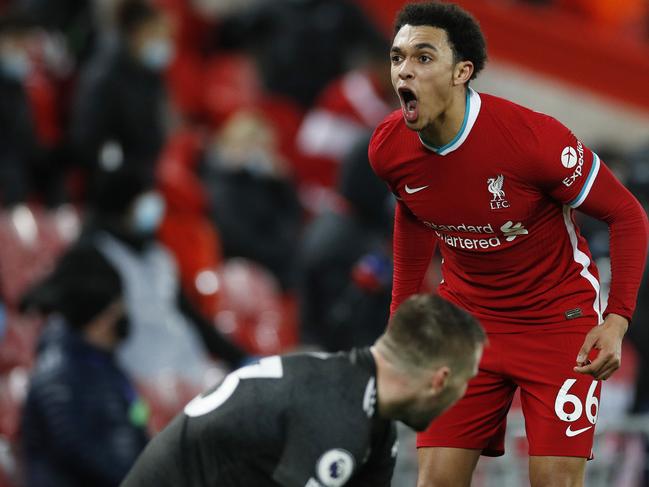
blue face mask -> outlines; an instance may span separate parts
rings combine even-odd
[[[153,39],[145,42],[140,51],[140,59],[143,65],[153,71],[161,71],[168,67],[174,56],[174,47],[171,41],[162,39]]]
[[[0,302],[0,343],[4,337],[6,330],[6,314],[4,305]]]
[[[134,231],[141,235],[151,235],[155,233],[159,226],[164,216],[165,208],[165,203],[161,196],[156,192],[149,192],[137,198],[134,205],[132,223]]]
[[[0,58],[0,68],[5,75],[10,78],[17,81],[23,81],[29,74],[31,70],[31,63],[27,54],[21,51],[14,51],[3,54]]]

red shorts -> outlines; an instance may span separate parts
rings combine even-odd
[[[599,403],[601,384],[590,376],[575,373],[576,357],[588,330],[529,331],[513,334],[491,334],[480,365],[479,374],[470,381],[465,397],[434,421],[426,431],[417,435],[417,447],[450,447],[482,450],[482,455],[497,456],[504,454],[505,420],[516,390],[519,386],[530,456],[569,456],[591,458],[594,433]]]

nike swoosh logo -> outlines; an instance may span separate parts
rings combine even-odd
[[[405,186],[405,190],[407,194],[413,194],[425,189],[429,187],[429,185],[424,186],[415,188],[409,188],[407,184]]]
[[[570,426],[568,426],[565,433],[567,437],[573,437],[578,435],[592,428],[594,426],[590,426],[577,430],[572,431]]]

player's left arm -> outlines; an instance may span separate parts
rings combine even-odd
[[[609,227],[610,244],[611,280],[608,305],[604,313],[605,318],[602,325],[591,329],[578,353],[575,371],[591,375],[598,380],[607,380],[621,365],[621,343],[633,314],[647,254],[648,228],[646,213],[635,197],[621,184],[604,164],[600,161],[600,169],[587,196],[578,208],[585,213],[606,222]],[[588,354],[593,348],[599,350],[598,356],[591,364],[587,361]]]
[[[551,117],[546,117],[537,130],[537,157],[533,176],[550,196],[561,203],[608,223],[610,238],[611,282],[608,305],[604,313],[604,322],[591,330],[578,353],[575,371],[591,375],[598,380],[605,380],[619,368],[621,361],[621,343],[634,311],[638,290],[646,262],[649,229],[645,212],[639,202],[615,177],[599,157],[574,136],[567,128]],[[593,349],[599,350],[598,356],[592,363],[588,362],[588,353]]]

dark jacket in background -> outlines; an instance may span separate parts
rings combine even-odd
[[[31,109],[25,90],[21,82],[7,78],[0,72],[0,196],[2,203],[8,206],[25,201],[30,188],[30,173],[29,169],[36,155],[37,143]]]
[[[284,289],[293,287],[294,261],[302,219],[302,212],[294,186],[287,180],[257,175],[246,169],[242,170],[218,170],[208,176],[206,184],[212,199],[212,210],[222,243],[224,255],[228,257],[244,257],[261,264],[271,271],[278,279]]]
[[[389,315],[392,270],[390,252],[391,220],[389,206],[389,193],[386,186],[373,175],[367,157],[367,138],[358,143],[343,163],[339,191],[348,204],[348,209],[328,212],[315,219],[306,229],[299,253],[298,266],[298,288],[302,343],[319,346],[331,351],[369,345],[385,330]]]
[[[22,440],[26,463],[27,487],[117,487],[147,442],[145,429],[147,416],[131,382],[115,363],[113,354],[102,350],[85,341],[80,333],[70,328],[59,318],[49,323],[39,345],[39,351],[23,413],[22,426]]]
[[[166,96],[162,75],[147,69],[134,60],[125,47],[119,44],[104,48],[86,67],[80,79],[71,122],[71,139],[81,163],[89,167],[95,167],[102,148],[106,142],[112,141],[120,145],[125,159],[135,161],[152,173],[155,164],[164,141],[164,115]]]
[[[318,95],[327,84],[359,61],[352,57],[364,50],[382,49],[387,53],[389,47],[386,40],[358,6],[353,2],[345,0],[277,0],[269,2],[260,2],[243,13],[223,20],[220,31],[224,47],[243,48],[248,50],[255,59],[264,85],[269,91],[286,96],[307,108],[311,106]]]

